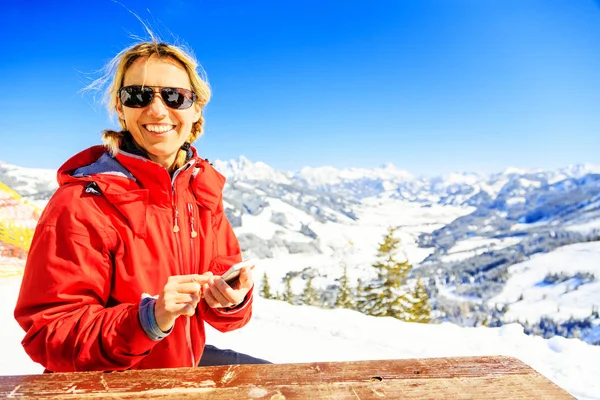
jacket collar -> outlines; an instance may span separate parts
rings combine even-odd
[[[146,207],[150,204],[156,204],[160,206],[171,206],[173,188],[177,191],[183,191],[190,187],[199,204],[214,213],[218,210],[222,200],[222,192],[226,178],[218,172],[205,160],[198,158],[195,148],[191,147],[192,155],[188,163],[173,174],[173,181],[166,168],[146,158],[121,151],[113,159],[104,146],[94,146],[73,156],[59,168],[57,177],[60,186],[76,182],[95,182],[102,193],[119,211],[125,217],[136,234],[145,235],[146,227]]]

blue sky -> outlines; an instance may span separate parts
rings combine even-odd
[[[556,168],[583,162],[600,163],[600,2],[592,0],[433,0],[322,1],[202,0],[149,1],[125,0],[121,3],[139,15],[162,40],[189,44],[206,71],[215,97],[207,107],[205,136],[195,143],[201,155],[209,159],[231,159],[242,155],[280,169],[296,170],[304,166],[375,167],[390,162],[415,174],[431,175],[456,171],[496,172],[511,166],[522,168]],[[133,43],[131,34],[146,37],[142,24],[122,6],[110,0],[44,2],[40,1],[10,2],[1,6],[0,26],[3,48],[0,66],[4,95],[0,97],[0,160],[28,167],[57,168],[73,154],[100,141],[101,130],[117,126],[97,98],[79,92],[92,76],[121,49]]]

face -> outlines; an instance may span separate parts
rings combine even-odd
[[[151,160],[159,163],[168,169],[173,165],[178,151],[189,136],[194,122],[198,121],[201,115],[201,106],[197,101],[192,107],[181,110],[173,109],[166,106],[156,88],[151,104],[142,108],[132,108],[123,106],[117,98],[117,112],[120,118],[125,120],[126,126],[136,143],[147,152]],[[191,89],[190,81],[186,71],[179,63],[171,59],[143,58],[135,61],[125,72],[123,86],[138,85]]]

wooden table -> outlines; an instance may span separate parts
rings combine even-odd
[[[105,373],[95,372],[65,373],[0,377],[0,398],[103,399],[245,399],[267,399],[272,400],[295,399],[500,399],[573,399],[573,397],[522,362],[512,357],[495,356],[491,357],[469,357],[343,362],[320,362],[301,364],[239,365],[197,368],[165,369]]]

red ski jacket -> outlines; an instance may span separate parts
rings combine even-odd
[[[58,171],[59,187],[43,211],[32,242],[14,315],[26,334],[22,343],[31,359],[53,372],[182,367],[196,366],[202,354],[205,343],[204,320],[219,331],[230,331],[244,326],[251,317],[252,289],[243,304],[232,311],[212,309],[202,298],[193,317],[180,316],[169,335],[159,340],[152,340],[142,328],[139,317],[141,297],[159,295],[169,276],[211,272],[218,276],[235,263],[241,261],[240,247],[223,209],[222,194],[225,178],[195,154],[189,162],[171,177],[165,168],[145,158],[122,152],[111,158],[103,146],[95,146],[72,157]]]

